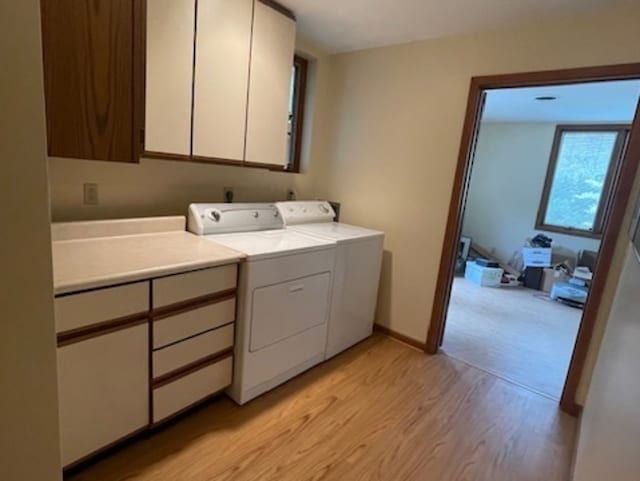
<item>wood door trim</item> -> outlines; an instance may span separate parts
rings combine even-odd
[[[233,356],[234,347],[230,347],[221,350],[213,354],[197,360],[184,366],[152,379],[151,388],[153,390],[174,382],[189,375],[229,358]]]
[[[296,22],[296,17],[293,11],[276,1],[272,0],[257,0],[261,3],[273,9]]]
[[[62,347],[88,340],[93,338],[102,336],[133,327],[149,322],[149,312],[147,311],[97,323],[61,332],[57,334],[57,343],[58,347]]]
[[[194,298],[153,309],[151,315],[153,321],[158,321],[204,307],[226,301],[231,299],[235,299],[237,291],[236,287],[222,291]]]
[[[387,327],[378,324],[374,324],[374,330],[379,332],[386,336],[397,340],[401,342],[409,345],[423,351],[426,349],[426,344],[404,335],[397,332]]]
[[[479,121],[482,93],[488,89],[524,87],[619,80],[640,79],[640,63],[612,65],[475,77],[471,78],[458,158],[453,184],[439,270],[425,352],[432,354],[437,353],[443,336],[457,253],[456,242],[460,235],[463,216],[462,205],[466,181],[470,175],[472,144]],[[592,340],[599,307],[608,278],[610,265],[613,257],[618,236],[622,230],[624,217],[640,159],[640,119],[637,112],[625,155],[621,162],[619,181],[615,187],[611,210],[603,233],[598,260],[594,272],[594,278],[585,307],[560,403],[561,410],[577,416],[581,409],[576,400],[577,390],[583,374],[585,362]]]
[[[146,39],[147,0],[134,0],[133,5],[133,17],[134,21],[133,32],[133,110],[132,114],[133,118],[132,144],[133,150],[132,155],[135,162],[139,164],[140,158],[144,150],[144,133],[146,113]]]

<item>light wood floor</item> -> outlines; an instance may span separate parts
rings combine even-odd
[[[455,278],[453,286],[444,339],[443,350],[451,356],[558,400],[562,392],[582,313],[581,310],[539,297],[545,293],[525,288],[497,288],[481,287],[463,278]]]
[[[575,420],[559,412],[553,401],[443,355],[430,356],[377,334],[370,339],[331,361],[314,369],[243,407],[238,407],[224,397],[156,434],[132,445],[71,478],[76,481],[377,481],[568,481],[570,457],[574,440]]]

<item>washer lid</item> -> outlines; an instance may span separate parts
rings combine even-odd
[[[205,236],[206,239],[223,245],[246,254],[249,259],[259,259],[332,248],[336,246],[336,242],[328,239],[323,239],[292,230],[286,229],[244,233],[212,235]]]
[[[342,223],[326,222],[327,223],[303,224],[290,227],[290,229],[307,234],[337,241],[357,240],[358,239],[373,237],[380,237],[385,236],[383,232],[378,231],[365,228]]]

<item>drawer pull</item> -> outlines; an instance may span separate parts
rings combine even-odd
[[[304,285],[296,285],[298,286],[293,286],[289,288],[289,293],[291,294],[303,291],[304,289]]]

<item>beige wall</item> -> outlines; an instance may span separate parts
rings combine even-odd
[[[61,478],[58,435],[55,344],[48,199],[40,38],[39,2],[35,0],[22,0],[18,2],[3,2],[0,8],[0,57],[2,61],[0,88],[0,221],[3,230],[0,239],[0,262],[3,281],[0,291],[0,414],[0,479],[20,481],[53,481]]]
[[[315,194],[343,202],[343,220],[382,229],[387,233],[377,323],[424,342],[428,327],[470,78],[476,75],[505,73],[640,61],[640,8],[636,6],[590,15],[550,20],[487,33],[433,40],[339,55],[331,58],[331,127]],[[604,307],[613,293],[606,292]]]
[[[640,261],[628,243],[629,247],[598,360],[594,370],[592,383],[583,413],[575,463],[574,481],[599,481],[605,479],[620,481],[636,481],[640,474],[640,417],[638,413],[638,400],[640,396],[640,379],[637,374],[637,367],[640,363],[640,328],[638,291],[640,287]]]
[[[303,149],[302,167],[303,173],[297,174],[271,172],[266,170],[149,159],[144,159],[138,164],[129,164],[53,158],[49,160],[52,215],[54,221],[60,221],[128,217],[173,214],[185,214],[189,202],[212,202],[223,201],[223,187],[234,187],[235,201],[269,201],[285,199],[287,190],[294,189],[300,198],[314,196],[313,174],[321,161],[317,141],[325,136],[328,79],[327,56],[304,39],[298,39],[297,51],[311,59]],[[83,183],[98,183],[100,205],[92,206],[83,205]]]
[[[473,241],[492,252],[500,260],[508,264],[515,252],[519,252],[526,239],[541,231],[553,239],[554,261],[563,262],[566,258],[576,262],[579,252],[583,250],[599,251],[600,241],[596,239],[535,230],[536,220],[548,167],[551,150],[557,124],[541,122],[536,123],[516,122],[509,123],[483,122],[480,127],[463,224],[463,235],[471,237]]]

